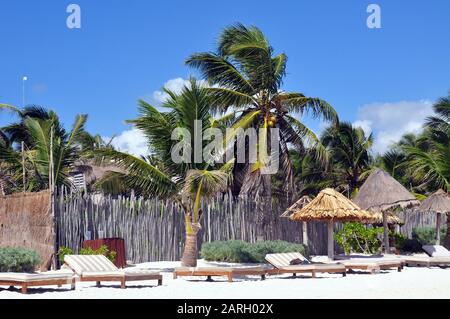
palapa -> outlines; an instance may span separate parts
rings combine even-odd
[[[374,212],[372,213],[372,217],[371,219],[366,221],[367,224],[377,224],[375,225],[383,224],[383,214],[380,212]],[[387,212],[387,221],[389,225],[403,225],[404,223],[398,216],[390,212]]]
[[[383,215],[384,239],[385,248],[386,252],[389,252],[389,236],[387,211],[391,211],[397,208],[406,208],[419,205],[420,203],[410,192],[391,176],[381,169],[377,168],[370,175],[360,189],[354,201],[360,208],[373,212],[381,212]]]
[[[418,212],[427,213],[432,213],[436,214],[436,244],[440,245],[441,214],[450,214],[450,196],[446,192],[442,190],[438,190],[426,199],[422,203],[417,209]]]
[[[328,256],[330,259],[334,259],[334,243],[333,239],[334,235],[334,230],[333,223],[336,221],[344,222],[351,221],[362,221],[371,219],[373,216],[372,214],[359,208],[357,205],[340,193],[328,187],[320,192],[315,199],[298,211],[292,214],[288,219],[295,221],[328,221]]]

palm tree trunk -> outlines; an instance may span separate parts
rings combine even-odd
[[[450,214],[447,214],[447,222],[446,220],[447,227],[447,231],[446,236],[444,240],[444,246],[448,249],[450,249]]]
[[[182,259],[182,266],[185,267],[196,267],[197,265],[198,250],[197,243],[197,234],[186,234],[185,245],[183,254]]]
[[[198,249],[198,234],[201,228],[198,223],[192,223],[191,218],[189,214],[187,214],[185,220],[186,233],[184,250],[181,262],[183,267],[197,267]]]
[[[272,200],[271,179],[271,175],[261,175],[261,185],[262,189],[260,195],[256,203],[256,210],[258,215],[257,222],[257,240],[259,241],[272,239],[272,228],[273,224],[272,217]]]

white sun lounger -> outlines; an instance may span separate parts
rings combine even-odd
[[[312,263],[308,260],[301,254],[296,252],[291,253],[267,254],[265,260],[275,268],[268,270],[268,274],[277,274],[292,273],[295,277],[299,273],[311,273],[312,277],[316,277],[316,273],[339,273],[346,277],[346,269],[344,265],[338,263],[326,264],[318,264]],[[300,260],[302,264],[291,265],[291,261],[296,259]]]
[[[78,275],[81,281],[95,281],[98,287],[100,286],[102,281],[111,282],[120,282],[122,289],[126,288],[126,281],[132,281],[157,280],[159,285],[162,285],[162,276],[160,273],[138,268],[133,268],[125,270],[118,269],[109,259],[102,255],[66,255],[64,259],[66,265]]]
[[[21,286],[21,292],[25,294],[27,293],[29,287],[44,286],[52,286],[54,285],[60,287],[63,285],[70,285],[71,289],[75,289],[75,281],[74,274],[69,271],[51,271],[53,272],[35,273],[0,273],[0,286]]]
[[[450,267],[450,252],[445,247],[437,245],[426,245],[421,248],[430,256],[401,256],[405,260],[405,264],[410,267],[431,267],[435,266],[440,267]]]

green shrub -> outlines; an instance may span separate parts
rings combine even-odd
[[[391,231],[389,235],[390,237],[394,239],[395,247],[400,250],[403,250],[403,248],[405,244],[408,239],[405,235],[392,231]]]
[[[87,248],[82,248],[80,251],[80,255],[103,255],[107,257],[111,262],[114,262],[116,258],[117,253],[114,251],[109,251],[108,247],[106,245],[102,245],[99,249],[95,250],[89,247]],[[61,263],[64,263],[64,259],[65,255],[73,255],[74,253],[72,249],[62,246],[59,249],[58,253],[59,259]]]
[[[208,261],[215,261],[241,263],[263,263],[266,254],[274,253],[295,252],[299,252],[306,256],[309,253],[304,245],[291,243],[283,241],[265,241],[252,244],[243,241],[235,240],[230,241],[219,241],[203,244],[200,253],[202,258]]]
[[[5,248],[0,248],[0,272],[33,272],[37,268],[41,261],[39,256],[37,252],[33,250],[29,249],[21,248],[14,248],[9,247]]]
[[[217,241],[203,244],[200,253],[201,257],[208,261],[235,262],[235,263],[244,262],[251,262],[251,257],[246,246],[250,245],[244,241],[232,240],[230,241]]]
[[[367,227],[359,223],[345,223],[342,229],[334,236],[335,240],[344,250],[346,254],[354,253],[358,253],[375,254],[381,252],[381,247],[382,241],[380,240],[380,236],[383,232],[383,228],[379,227]]]
[[[436,242],[436,228],[434,227],[425,227],[421,228],[413,228],[412,234],[412,238],[417,240],[421,245],[434,245]],[[447,232],[446,226],[443,226],[440,230],[441,234],[441,238],[444,238],[446,235],[446,230]]]
[[[62,265],[64,262],[64,257],[67,255],[73,255],[74,253],[72,249],[67,247],[61,246],[58,251],[58,256],[59,260],[61,263]]]

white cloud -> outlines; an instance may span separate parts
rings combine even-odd
[[[111,143],[117,150],[138,156],[145,155],[149,154],[148,145],[147,147],[146,139],[142,133],[142,132],[136,129],[132,129],[121,132],[121,134],[116,136]],[[109,138],[104,138],[104,140],[109,140]]]
[[[184,87],[189,85],[189,80],[188,80],[181,78],[176,78],[168,81],[164,84],[164,88],[165,88],[172,91],[177,94],[181,92]],[[160,103],[162,103],[166,101],[169,97],[167,93],[163,92],[162,90],[158,90],[153,92],[153,99]]]
[[[188,79],[184,79],[180,77],[178,78],[171,79],[166,82],[163,87],[177,94],[181,93],[184,87],[190,87],[190,82]],[[154,91],[152,95],[152,99],[157,103],[155,104],[160,104],[164,102],[169,98],[168,94],[161,90],[156,90],[158,91]],[[207,86],[207,82],[203,80],[197,80],[198,83],[203,86]]]
[[[359,126],[367,133],[374,132],[374,145],[373,149],[375,153],[383,153],[394,143],[400,140],[403,135],[407,133],[420,133],[423,127],[424,119],[433,114],[432,106],[432,102],[428,100],[421,100],[417,101],[403,101],[391,103],[374,103],[365,105],[359,108],[357,119],[352,126]]]

